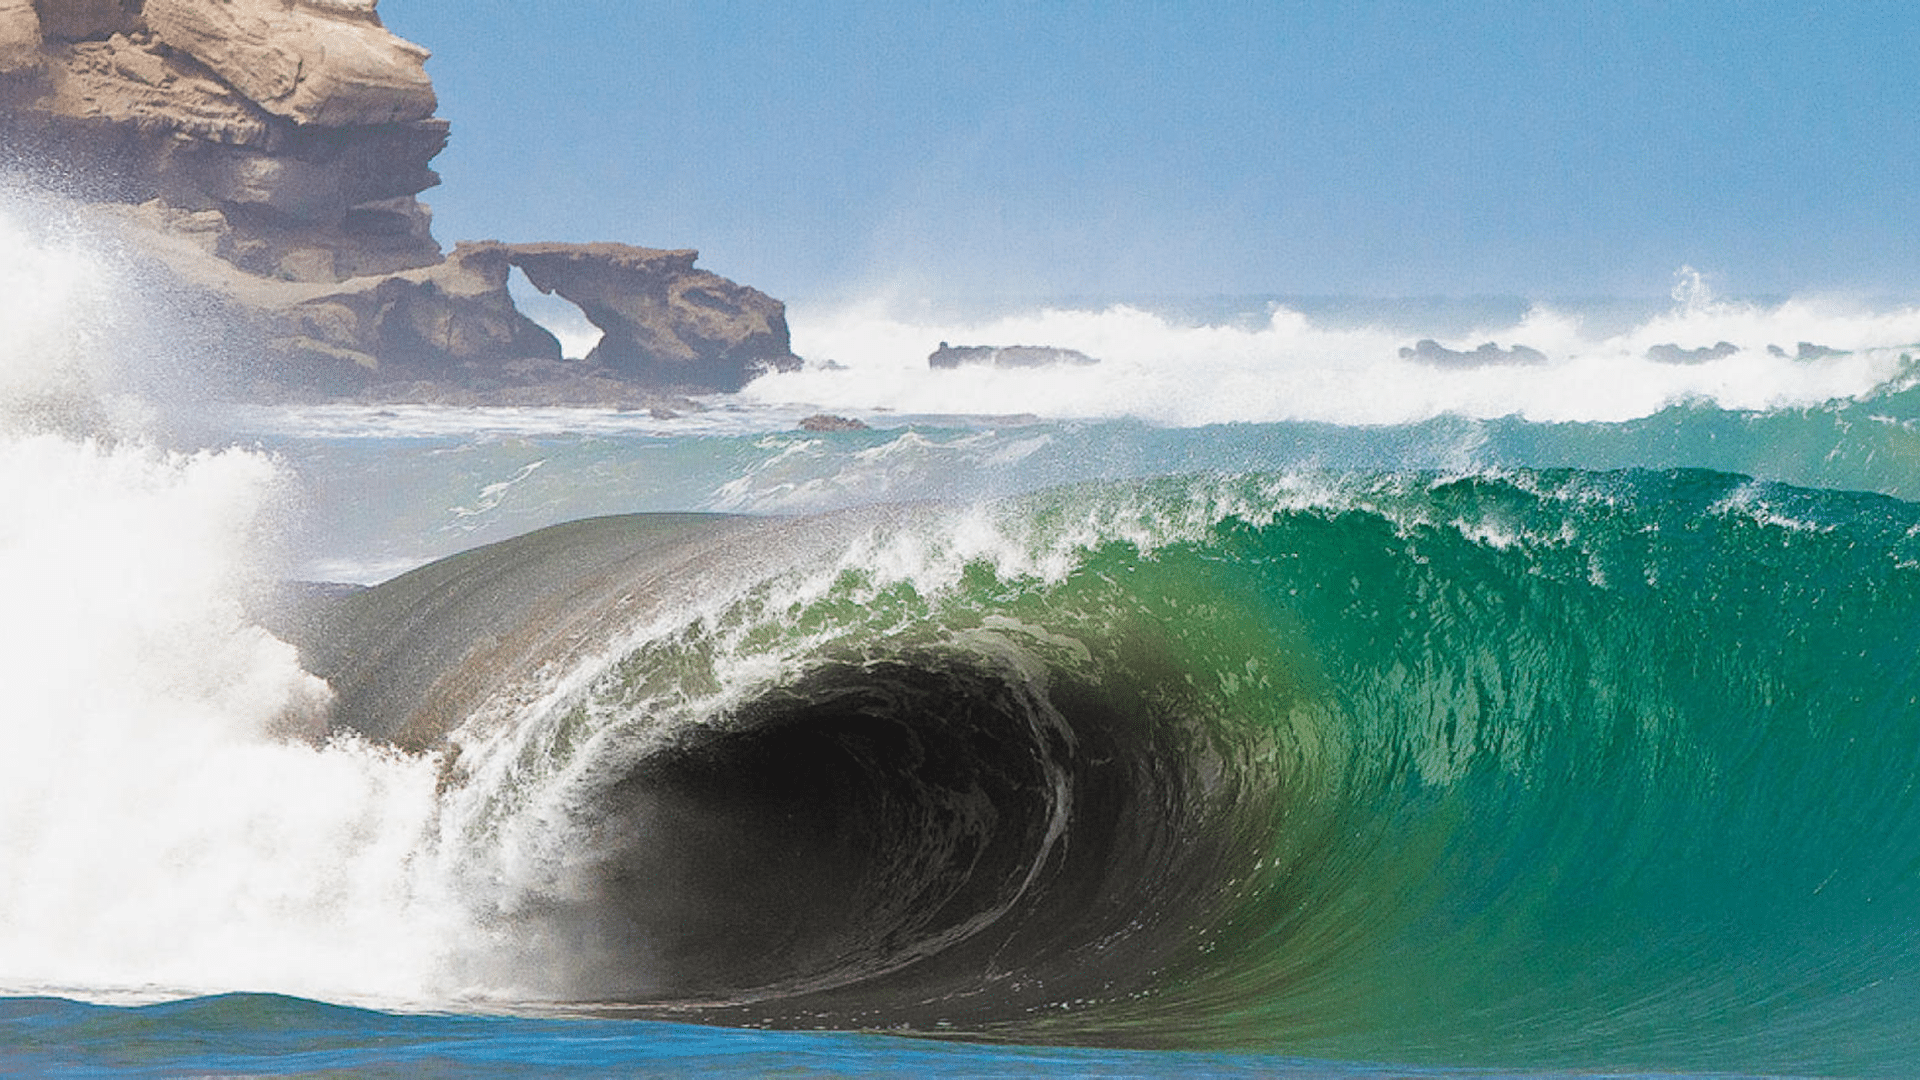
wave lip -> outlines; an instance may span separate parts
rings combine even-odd
[[[475,859],[464,880],[511,879],[505,892],[484,885],[505,962],[475,961],[534,1001],[588,1008],[651,1008],[766,1023],[883,1015],[919,1024],[1005,1022],[1042,1007],[1139,993],[1228,906],[1216,884],[1260,857],[1259,832],[1221,828],[1270,797],[1269,786],[1219,764],[1238,753],[1194,699],[1160,629],[1137,617],[1045,628],[1008,615],[883,630],[859,615],[820,638],[764,591],[829,550],[857,550],[875,526],[872,513],[786,523],[685,515],[576,522],[447,560],[346,599],[308,627],[308,655],[341,692],[335,723],[416,748],[450,748],[447,860]],[[722,567],[763,583],[721,606],[720,619],[745,620],[747,643],[700,623],[663,633],[647,620],[662,596],[635,597],[671,577],[682,590]],[[786,658],[743,679],[719,670],[748,656],[756,639]],[[939,517],[928,510],[889,524],[909,536]],[[578,664],[585,675],[562,675],[558,696],[536,689]]]
[[[1920,517],[1897,499],[1789,488],[1720,473],[1517,473],[1206,477],[1064,489],[982,510],[921,509],[773,522],[709,519],[676,554],[599,561],[639,520],[561,527],[423,574],[450,589],[376,588],[368,598],[437,597],[435,611],[475,615],[489,632],[457,670],[493,686],[452,730],[440,856],[462,871],[512,979],[494,980],[513,1007],[665,1015],[773,1026],[891,1027],[994,1038],[1158,1046],[1259,1046],[1340,1059],[1853,1071],[1897,1061],[1914,1013],[1893,989],[1912,964],[1914,798],[1904,764],[1915,760]],[[458,602],[460,567],[495,566],[487,590],[525,575],[604,614],[543,636]],[[550,665],[489,661],[514,640],[545,641]],[[431,637],[468,633],[465,616],[410,624]]]

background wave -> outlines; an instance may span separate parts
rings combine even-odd
[[[793,312],[794,348],[810,362],[803,370],[765,375],[742,392],[748,402],[808,402],[838,411],[994,415],[1024,413],[1051,419],[1134,417],[1169,426],[1297,421],[1344,425],[1409,424],[1445,415],[1485,420],[1512,416],[1535,422],[1618,422],[1646,417],[1675,402],[1696,401],[1732,411],[1800,407],[1864,395],[1910,372],[1920,333],[1920,308],[1816,297],[1764,302],[1715,300],[1692,274],[1671,303],[1465,301],[1454,305],[1243,299],[1214,310],[1167,304],[1070,306],[990,315],[892,311],[882,302]],[[1102,361],[1090,367],[929,371],[927,355],[941,342],[1074,348]],[[1434,339],[1440,350],[1418,353],[1421,339]],[[1472,356],[1491,341],[1500,354]]]

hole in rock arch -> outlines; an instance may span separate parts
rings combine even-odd
[[[563,356],[569,359],[582,359],[598,345],[604,332],[592,323],[578,306],[556,293],[542,293],[517,266],[510,269],[508,288],[515,305],[524,315],[554,334],[561,344]]]

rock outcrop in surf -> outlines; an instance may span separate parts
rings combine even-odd
[[[1716,345],[1691,348],[1684,348],[1674,343],[1656,344],[1646,351],[1646,358],[1655,362],[1673,364],[1696,364],[1724,358],[1739,353],[1739,347],[1730,342],[1720,341]]]
[[[697,253],[601,244],[463,244],[443,254],[419,194],[441,182],[431,165],[450,133],[423,65],[429,51],[388,32],[376,14],[376,0],[0,0],[0,143],[16,161],[36,163],[85,201],[97,204],[169,273],[203,294],[261,348],[235,390],[250,396],[347,396],[378,399],[644,400],[655,391],[735,390],[760,369],[795,366],[781,302],[693,266]],[[556,340],[517,311],[505,285],[513,264],[581,306],[606,335],[590,357],[563,361]]]
[[[1401,358],[1440,367],[1474,367],[1498,365],[1519,365],[1544,363],[1547,357],[1538,350],[1525,345],[1517,344],[1505,349],[1493,342],[1487,342],[1470,351],[1455,350],[1443,346],[1433,339],[1422,339],[1413,346],[1400,348],[1399,353]]]
[[[1058,366],[1082,366],[1099,363],[1097,359],[1077,350],[1057,347],[1020,345],[1005,346],[955,345],[942,341],[937,349],[928,356],[929,367],[935,369],[954,369],[966,366],[980,366],[1000,368],[1032,368]]]
[[[1768,345],[1769,355],[1801,361],[1810,361],[1848,355],[1848,351],[1804,341],[1798,342],[1795,352],[1790,354],[1778,345]]]

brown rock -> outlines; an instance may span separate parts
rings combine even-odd
[[[354,207],[340,224],[276,226],[257,222],[245,228],[227,228],[214,251],[236,266],[261,275],[290,281],[343,282],[360,277],[436,265],[443,259],[430,233],[430,216],[426,207],[410,197]]]
[[[807,416],[798,422],[801,430],[812,433],[820,433],[869,430],[869,425],[859,419],[821,413]]]
[[[129,34],[145,28],[139,14],[140,0],[37,0],[41,25],[46,36],[59,41],[69,42],[108,37],[116,33]]]
[[[42,30],[40,20],[30,0],[0,0],[0,76],[37,68],[41,61],[40,51]]]
[[[45,96],[37,103],[37,112],[56,120],[79,121],[95,130],[108,124],[146,135],[178,134],[193,140],[226,145],[265,145],[270,133],[269,117],[255,105],[191,61],[171,54],[146,34],[74,43],[57,51],[50,66]],[[122,171],[151,170],[155,159],[168,156],[168,148],[156,143]]]
[[[735,391],[764,369],[791,370],[800,364],[791,351],[783,304],[758,291],[693,266],[698,253],[691,250],[658,250],[611,243],[583,244],[509,244],[510,258],[542,292],[556,293],[577,305],[604,336],[587,359],[643,385],[694,390]]]
[[[417,194],[440,181],[429,165],[448,138],[422,65],[427,53],[384,30],[371,0],[0,0],[0,141],[18,160],[49,164],[167,271],[220,346],[218,360],[242,394],[363,399],[657,404],[665,387],[731,391],[765,367],[793,367],[783,304],[694,266],[695,253],[601,244],[462,245],[444,258]],[[605,333],[586,361],[565,361],[553,336],[515,310],[506,282],[516,264],[539,286],[574,301]]]
[[[383,30],[367,0],[150,0],[146,2],[42,0],[39,10],[18,0],[0,0],[0,36],[22,37],[37,24],[49,35],[34,46],[34,75],[0,81],[0,133],[23,159],[41,159],[88,184],[90,198],[141,204],[156,199],[171,211],[220,213],[223,225],[195,221],[189,232],[217,240],[207,248],[250,272],[292,280],[330,281],[432,265],[442,257],[424,208],[411,197],[439,181],[429,164],[446,143],[447,122],[430,117],[432,93],[419,64],[425,53]],[[269,69],[258,48],[291,56],[298,73],[284,99],[256,101],[202,59],[256,75]],[[206,35],[210,26],[238,35],[217,48]],[[24,64],[19,45],[0,54]],[[193,47],[177,47],[158,27]]]
[[[1048,346],[996,346],[952,345],[942,341],[937,349],[928,356],[929,367],[935,369],[953,369],[965,366],[986,366],[998,368],[1032,368],[1058,366],[1084,366],[1099,363],[1097,359],[1077,350]]]
[[[432,116],[437,101],[423,66],[429,52],[386,31],[376,15],[373,1],[330,0],[324,4],[301,0],[146,0],[142,14],[163,43],[195,58],[266,111],[298,123],[336,127],[417,121]]]
[[[177,302],[201,313],[200,323],[230,342],[229,370],[221,376],[240,397],[453,400],[460,391],[501,383],[509,375],[529,385],[575,374],[561,363],[559,342],[516,310],[507,287],[509,264],[499,245],[460,245],[450,257],[433,266],[330,283],[278,280],[245,272],[216,254],[228,226],[217,212],[186,213],[152,204],[136,208],[103,208],[102,219],[120,224],[128,249],[154,261],[152,280],[173,282]]]
[[[299,129],[277,132],[267,147],[207,147],[196,155],[191,180],[196,190],[215,203],[262,214],[284,223],[341,222],[354,206],[416,194],[438,183],[438,176],[426,164],[445,144],[448,129],[443,121],[425,121],[413,124],[344,129]]]
[[[279,320],[285,343],[298,350],[321,342],[330,356],[345,353],[382,379],[463,378],[462,365],[524,359],[560,361],[561,348],[555,337],[515,309],[507,288],[509,269],[508,252],[497,245],[461,244],[441,265],[352,281],[343,287],[289,306]]]

